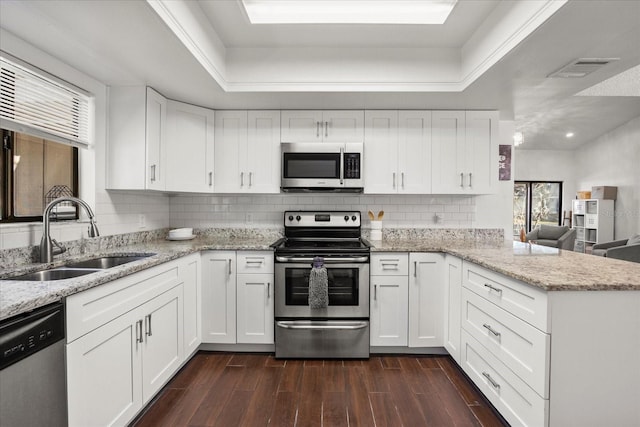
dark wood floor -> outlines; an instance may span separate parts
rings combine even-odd
[[[199,352],[161,392],[147,410],[135,423],[135,427],[158,426],[268,426],[364,426],[389,427],[404,426],[504,426],[484,399],[470,384],[449,356],[414,356],[372,357],[368,360],[277,360],[267,354],[213,353]]]

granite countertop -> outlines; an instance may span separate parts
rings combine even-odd
[[[473,240],[404,239],[373,242],[372,252],[396,251],[409,252],[442,252],[454,255],[505,275],[525,282],[548,291],[629,290],[640,290],[640,264],[582,254],[518,242],[483,243]],[[169,241],[160,239],[149,242],[122,246],[85,255],[74,257],[73,261],[108,255],[137,254],[155,254],[144,259],[72,279],[53,281],[16,281],[9,278],[48,267],[41,264],[30,264],[0,271],[0,320],[60,300],[65,297],[154,266],[194,253],[207,250],[272,250],[270,245],[278,239],[273,236],[258,236],[252,237],[203,235],[195,239],[186,241]],[[56,268],[72,259],[67,259],[48,265]]]

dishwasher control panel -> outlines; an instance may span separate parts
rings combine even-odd
[[[0,325],[0,371],[32,354],[60,340],[65,338],[64,321],[64,307],[62,303],[56,303],[28,313],[5,320]]]

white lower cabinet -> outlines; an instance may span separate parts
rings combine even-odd
[[[444,288],[444,314],[443,318],[444,322],[444,346],[455,361],[460,365],[460,340],[461,318],[461,299],[462,277],[462,260],[455,256],[446,253],[445,257]]]
[[[202,331],[201,330],[201,299],[202,295],[201,280],[201,258],[200,254],[193,254],[184,258],[179,267],[179,275],[183,281],[184,311],[183,309],[184,323],[184,350],[185,358],[187,358],[197,350],[201,342]]]
[[[126,425],[179,368],[183,359],[182,283],[174,287],[131,311],[114,319],[67,345],[67,376],[69,420],[69,426],[106,425]]]
[[[202,253],[202,343],[223,343],[227,344],[236,342],[236,251],[208,251]]]
[[[407,346],[408,341],[408,276],[393,276],[371,276],[370,309],[370,346]]]
[[[237,256],[238,273],[237,278],[237,343],[248,344],[274,344],[274,300],[273,296],[274,264],[274,252],[238,251]]]
[[[444,255],[440,253],[410,253],[409,258],[409,323],[409,347],[440,347],[444,345],[443,333],[444,329],[444,286],[443,269]]]
[[[209,251],[202,254],[202,331],[203,329],[202,342],[213,344],[274,344],[274,326],[273,271],[274,261],[272,251]]]

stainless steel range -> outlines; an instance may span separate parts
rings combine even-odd
[[[290,211],[284,213],[285,238],[275,243],[275,346],[277,358],[369,358],[369,265],[370,245],[361,238],[361,214],[356,211],[334,211],[328,212]],[[309,281],[314,257],[322,257],[327,273],[328,305],[323,308],[311,308],[309,304]]]

